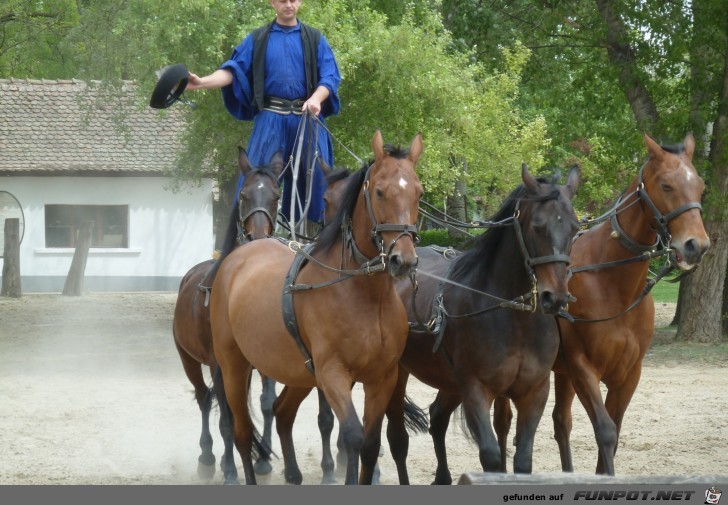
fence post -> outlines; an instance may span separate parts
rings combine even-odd
[[[67,296],[80,296],[82,290],[84,274],[91,240],[91,229],[93,225],[93,221],[85,221],[78,230],[78,235],[72,263],[63,289],[62,295]]]
[[[5,220],[4,231],[4,242],[2,278],[2,289],[0,293],[1,296],[20,298],[21,296],[20,262],[19,249],[20,245],[19,236],[19,218],[9,218]]]

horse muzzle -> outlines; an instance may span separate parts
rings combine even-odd
[[[710,246],[710,240],[707,236],[702,240],[692,237],[684,241],[677,241],[673,240],[670,244],[670,259],[680,270],[685,271],[693,270],[700,262]]]

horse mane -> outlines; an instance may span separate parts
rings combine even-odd
[[[684,152],[685,148],[683,143],[680,143],[676,144],[660,145],[661,148],[666,151],[673,154],[678,155]]]
[[[337,177],[336,181],[349,176],[350,180],[346,186],[346,190],[343,195],[337,212],[330,223],[325,226],[314,243],[312,254],[321,251],[326,251],[332,247],[338,240],[340,236],[342,224],[345,218],[352,216],[359,194],[368,170],[373,164],[373,159],[367,163],[363,163],[359,170],[351,174],[347,171],[345,174],[333,175],[342,170],[346,169],[338,169],[331,173],[326,182],[336,182],[330,180],[330,177]],[[404,149],[398,146],[386,144],[383,150],[390,156],[399,159],[404,159],[409,153],[409,149]]]
[[[325,178],[327,185],[331,185],[342,180],[347,178],[350,174],[349,169],[341,167],[337,168],[328,174]]]
[[[346,216],[351,216],[357,201],[358,195],[367,173],[368,167],[363,165],[360,169],[349,176],[350,180],[346,185],[345,191],[342,196],[338,209],[331,222],[326,225],[321,231],[318,237],[314,243],[312,253],[319,251],[326,251],[337,242],[341,232],[342,224]]]
[[[493,258],[498,251],[503,249],[502,239],[505,234],[511,231],[513,225],[507,225],[490,228],[484,233],[473,240],[470,248],[457,258],[454,263],[451,278],[454,282],[468,275],[485,275],[486,269],[492,265],[492,261],[483,261],[483,258]],[[522,184],[516,187],[507,197],[489,221],[498,222],[513,216],[515,212],[516,206],[519,201],[539,201],[551,198],[558,190],[556,186],[558,179],[558,173],[553,176],[539,176],[535,179],[541,184],[550,184],[550,190],[544,189],[540,195],[529,195],[528,189]],[[514,241],[513,246],[517,246]]]

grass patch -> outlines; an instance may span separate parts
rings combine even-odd
[[[698,364],[713,367],[728,367],[728,341],[724,338],[722,342],[715,344],[711,344],[688,342],[679,342],[665,338],[656,338],[647,353],[644,360],[645,365],[651,365],[666,366],[684,364]],[[674,330],[674,326],[665,330]]]
[[[668,282],[663,279],[652,288],[651,293],[655,301],[655,302],[666,303],[677,303],[680,284]]]

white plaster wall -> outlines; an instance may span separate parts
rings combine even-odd
[[[110,249],[92,248],[89,252],[85,273],[86,277],[150,277],[181,278],[193,264],[210,258],[214,247],[212,208],[212,181],[208,179],[199,187],[186,187],[175,194],[167,187],[169,180],[163,177],[0,177],[0,189],[12,193],[19,201],[24,212],[25,230],[20,249],[21,277],[32,276],[67,277],[73,255],[74,249],[46,249],[45,244],[44,204],[129,205],[129,249]]]

